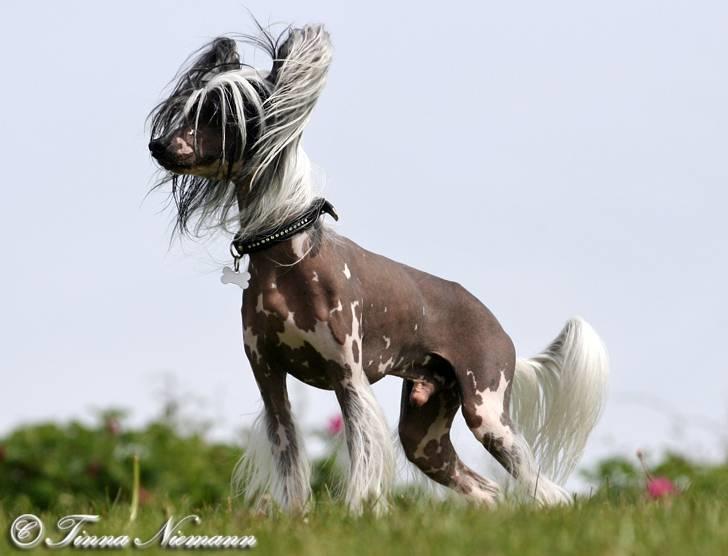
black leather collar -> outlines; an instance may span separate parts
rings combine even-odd
[[[317,198],[306,211],[275,229],[257,235],[248,239],[244,239],[236,235],[231,244],[231,252],[235,258],[248,254],[266,249],[278,243],[285,241],[295,235],[313,226],[324,211],[338,221],[338,216],[333,206],[325,198]]]

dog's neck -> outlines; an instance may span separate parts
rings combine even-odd
[[[316,238],[321,231],[309,228],[298,233],[285,240],[272,244],[264,250],[249,253],[249,268],[253,277],[262,278],[261,274],[266,276],[266,280],[273,279],[279,270],[284,270],[297,263],[307,256]],[[251,185],[250,177],[245,177],[234,181],[236,187],[238,210],[242,213],[246,207]]]
[[[316,190],[312,179],[310,161],[299,144],[293,150],[287,151],[281,160],[276,162],[275,170],[270,168],[260,173],[249,172],[230,181],[234,186],[239,215],[239,236],[246,240],[272,229],[283,226],[291,218],[309,208],[316,197]]]

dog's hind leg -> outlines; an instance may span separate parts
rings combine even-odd
[[[335,388],[336,395],[341,406],[345,428],[345,433],[349,457],[349,470],[345,495],[345,500],[351,511],[356,514],[361,513],[366,504],[370,504],[375,513],[380,514],[387,510],[388,498],[394,476],[394,452],[390,433],[384,416],[374,396],[367,378],[361,366],[357,365]]]
[[[261,503],[267,494],[281,507],[290,511],[304,511],[311,494],[310,485],[310,468],[294,424],[287,392],[285,374],[271,372],[268,368],[265,373],[255,372],[264,404],[263,410],[255,422],[243,456],[236,467],[233,476],[233,483],[236,491],[244,494],[246,500]]]
[[[510,338],[504,333],[491,333],[475,350],[461,352],[459,359],[453,366],[460,385],[463,415],[470,430],[490,453],[518,482],[525,494],[544,504],[551,504],[569,502],[570,498],[567,492],[541,473],[536,464],[530,447],[522,436],[515,429],[509,416],[509,405],[515,365],[515,352]]]
[[[494,505],[499,490],[497,484],[477,474],[462,462],[455,451],[450,438],[450,432],[454,416],[460,406],[460,396],[456,384],[451,384],[437,391],[422,405],[418,405],[412,401],[411,396],[414,383],[406,379],[403,384],[399,433],[400,438],[406,457],[431,479],[454,490],[463,494],[472,501],[490,506]]]

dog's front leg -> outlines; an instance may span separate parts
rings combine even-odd
[[[347,445],[350,463],[348,481],[345,497],[350,510],[356,514],[361,513],[365,503],[371,504],[375,513],[380,514],[386,511],[389,493],[394,475],[394,455],[391,437],[385,418],[374,396],[367,378],[361,366],[355,366],[335,387],[336,394],[341,407],[344,420]]]
[[[285,510],[297,512],[305,510],[311,494],[310,485],[310,466],[302,448],[302,442],[297,433],[293,420],[286,384],[286,374],[273,372],[269,369],[258,369],[253,365],[255,375],[265,407],[254,422],[244,454],[235,469],[233,479],[238,491],[243,493],[246,499],[260,505],[268,496]]]

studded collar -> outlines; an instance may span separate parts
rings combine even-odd
[[[276,228],[247,239],[242,238],[236,235],[231,244],[230,249],[232,255],[237,259],[246,254],[264,250],[276,244],[284,241],[314,225],[323,212],[338,220],[338,215],[330,202],[323,198],[317,198],[306,211]]]

